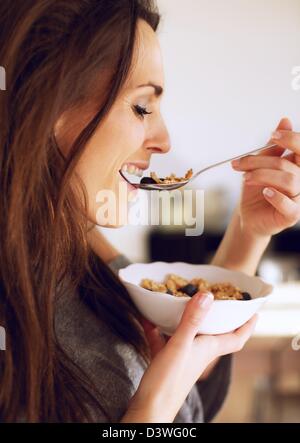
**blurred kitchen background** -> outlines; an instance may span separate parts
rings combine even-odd
[[[165,94],[162,104],[162,110],[172,139],[172,151],[166,156],[155,156],[150,168],[162,175],[174,172],[180,175],[191,167],[196,170],[209,164],[264,145],[280,119],[286,115],[292,120],[295,130],[300,131],[300,91],[292,87],[292,69],[300,65],[300,0],[187,0],[183,2],[171,0],[157,0],[163,20],[159,31],[165,65]],[[300,422],[300,348],[300,291],[300,226],[275,236],[259,268],[259,274],[268,281],[276,285],[274,296],[262,311],[254,336],[235,359],[233,380],[226,404],[215,422]],[[131,226],[115,230],[104,230],[105,235],[133,261],[185,261],[193,263],[208,263],[218,246],[239,196],[241,177],[227,165],[207,173],[197,180],[195,186],[205,192],[205,226],[203,235],[190,237],[184,235],[184,227],[159,227]]]

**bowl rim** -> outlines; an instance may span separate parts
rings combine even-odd
[[[165,299],[174,300],[178,300],[175,302],[184,302],[191,299],[188,295],[180,297],[175,297],[171,294],[154,291],[151,291],[140,286],[127,280],[121,275],[123,271],[131,267],[139,265],[144,265],[149,266],[154,264],[175,265],[182,265],[194,267],[200,267],[214,268],[219,269],[223,271],[241,275],[253,280],[259,281],[264,285],[269,292],[265,295],[260,296],[249,300],[214,300],[214,302],[223,303],[229,303],[244,302],[242,303],[250,302],[254,303],[259,299],[263,299],[265,300],[270,297],[274,288],[272,284],[265,282],[261,277],[257,276],[251,276],[242,271],[238,271],[232,270],[215,265],[203,264],[194,264],[183,262],[178,261],[174,262],[155,261],[150,263],[132,263],[118,271],[119,278],[125,283],[135,288],[138,288],[142,293],[147,294],[150,292],[156,295]]]
[[[128,285],[130,285],[135,288],[137,287],[139,288],[141,293],[146,294],[150,293],[156,295],[161,298],[171,300],[172,300],[173,304],[174,302],[178,303],[182,303],[186,302],[192,298],[192,297],[187,296],[175,297],[171,294],[153,291],[148,290],[139,286],[129,282],[124,282]],[[232,304],[233,303],[238,303],[243,302],[244,305],[247,301],[253,304],[256,302],[261,299],[266,300],[271,296],[271,293],[268,294],[264,295],[248,300],[218,300],[214,299],[214,302],[219,303],[224,303],[228,304],[228,302]]]

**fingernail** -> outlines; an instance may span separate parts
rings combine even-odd
[[[203,308],[207,307],[211,304],[214,299],[214,297],[212,293],[210,292],[203,292],[205,293],[201,293],[197,294],[197,300],[196,300],[201,307]]]
[[[278,131],[273,131],[271,135],[272,139],[278,139],[282,138],[282,134]]]
[[[240,163],[240,160],[238,159],[234,160],[231,162],[231,163],[233,167],[239,167]]]
[[[272,189],[268,188],[264,188],[263,193],[266,197],[271,198],[275,195],[275,193]]]
[[[245,176],[243,176],[245,181],[247,181],[251,179],[252,175],[250,172],[248,172],[243,175]]]

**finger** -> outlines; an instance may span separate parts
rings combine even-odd
[[[161,333],[162,337],[164,338],[165,342],[168,342],[170,339],[172,337],[163,333]]]
[[[292,152],[292,153],[289,154],[284,157],[291,162],[295,163],[298,166],[300,166],[300,156]]]
[[[280,157],[284,153],[285,149],[277,145],[276,146],[268,149],[265,149],[259,153],[254,156],[256,157],[262,157],[273,156]],[[278,125],[276,130],[281,130],[279,129],[291,130],[292,128],[291,123],[288,118],[283,118]],[[248,156],[244,157],[241,157],[241,159],[233,160],[231,163],[234,169],[238,169],[239,168],[234,167],[239,165],[239,161],[245,158],[246,158],[250,157]],[[266,146],[269,145],[276,143],[272,138],[267,142]]]
[[[287,130],[276,130],[272,135],[272,140],[279,146],[292,151],[296,154],[297,158],[296,159],[296,163],[300,165],[300,133],[294,132]]]
[[[300,199],[295,199],[295,201],[289,198],[285,195],[277,190],[273,188],[265,188],[263,191],[264,198],[281,214],[283,215],[289,224],[289,226],[293,226],[299,221],[300,217]]]
[[[152,358],[163,348],[166,342],[156,326],[145,318],[140,318],[140,323],[142,324],[147,341],[148,342]]]
[[[143,329],[149,331],[157,327],[156,326],[156,325],[144,317],[140,316],[139,320],[141,324],[143,327]]]
[[[296,154],[295,154],[292,152],[288,154],[283,157],[284,158],[293,163],[297,163],[295,161]]]
[[[219,344],[219,348],[221,352],[221,355],[225,355],[231,353],[236,352],[241,350],[254,331],[258,318],[256,313],[252,318],[239,328],[232,332],[218,336]]]
[[[233,333],[236,337],[238,337],[243,340],[247,340],[251,334],[254,330],[256,326],[259,316],[258,314],[254,314],[245,324],[235,330]]]
[[[213,295],[209,292],[199,292],[193,296],[191,300],[188,302],[181,318],[181,320],[171,340],[176,343],[182,345],[192,344],[194,338],[197,333],[202,322],[210,308],[212,304],[214,299]]]
[[[287,160],[292,163],[296,164],[296,166],[300,167],[300,160],[299,155],[296,154],[292,152],[291,152],[287,154],[282,157],[283,158]]]
[[[166,343],[166,341],[159,331],[157,327],[150,332],[146,335],[146,336],[149,346],[151,354],[151,358],[154,358],[157,354],[159,352],[163,349]]]
[[[272,137],[268,141],[267,145],[276,143],[277,145],[276,147],[268,149],[263,151],[259,154],[257,155],[262,155],[281,156],[284,152],[286,150],[275,142]],[[290,131],[292,130],[292,126],[291,121],[287,118],[282,118],[279,123],[275,131],[280,130],[285,130]]]
[[[293,157],[289,156],[284,157],[268,156],[263,156],[251,155],[242,158],[231,163],[235,170],[244,171],[248,171],[258,169],[269,169],[280,170],[290,172],[296,175],[300,173],[298,166],[293,162]]]
[[[296,174],[290,172],[268,169],[256,169],[256,170],[248,172],[244,175],[244,183],[247,185],[256,185],[267,187],[273,187],[284,193],[290,197],[294,197],[296,195],[300,193],[300,175],[298,170]]]

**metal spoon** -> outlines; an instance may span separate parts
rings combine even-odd
[[[129,183],[137,188],[147,190],[172,190],[180,188],[191,182],[201,174],[211,169],[222,165],[237,159],[247,156],[251,154],[257,153],[263,150],[272,148],[278,146],[275,144],[271,144],[248,152],[220,162],[215,163],[204,168],[200,170],[196,173],[189,179],[171,184],[155,183],[131,183],[124,175],[121,170],[119,171],[122,177]]]

